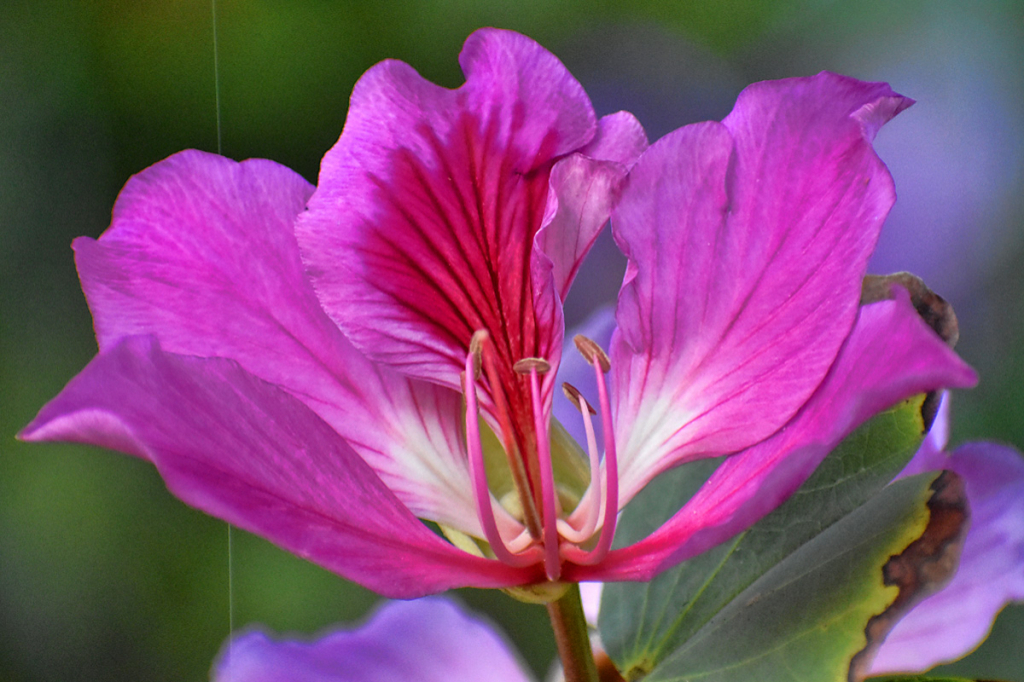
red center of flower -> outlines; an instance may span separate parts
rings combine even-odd
[[[550,432],[550,409],[543,399],[540,376],[550,371],[551,363],[541,358],[522,358],[511,367],[514,373],[528,380],[532,419],[515,419],[505,399],[506,390],[499,379],[493,346],[486,330],[474,333],[465,365],[466,427],[470,472],[473,482],[478,515],[485,537],[497,559],[511,566],[528,566],[543,561],[549,580],[559,579],[562,559],[579,564],[596,564],[607,554],[613,537],[618,504],[618,477],[610,405],[605,377],[610,365],[607,355],[595,342],[582,336],[574,338],[578,350],[595,369],[606,449],[604,486],[599,482],[600,462],[592,419],[593,409],[573,386],[563,385],[566,394],[578,407],[584,419],[591,473],[589,486],[577,506],[577,526],[563,516],[556,493],[551,457]],[[492,505],[496,503],[488,486],[479,423],[477,387],[482,371],[487,375],[496,420],[522,507],[525,527],[518,536],[506,542],[499,532]],[[602,506],[604,511],[600,534],[592,548],[583,550],[582,545],[592,539],[600,521]]]

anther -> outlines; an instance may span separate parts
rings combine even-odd
[[[545,374],[551,370],[551,364],[546,360],[542,358],[532,357],[527,357],[520,360],[513,364],[513,369],[517,374],[528,375],[535,370],[538,374]]]
[[[478,330],[472,335],[469,346],[469,352],[473,359],[474,379],[478,380],[481,375],[482,349],[484,342],[489,339],[489,333],[485,330]]]
[[[567,382],[563,382],[562,386],[563,392],[567,399],[582,413],[581,404],[586,406],[587,409],[591,415],[596,415],[597,413],[595,409],[587,402],[578,389]]]
[[[618,467],[614,433],[611,416],[611,408],[607,386],[599,354],[591,355],[597,360],[594,364],[599,400],[602,428],[605,438],[605,452],[604,463],[605,483],[603,500],[601,500],[601,489],[593,472],[591,482],[595,495],[592,505],[603,505],[604,509],[603,521],[596,545],[589,551],[584,551],[577,545],[568,545],[562,548],[562,555],[568,560],[581,565],[593,565],[602,561],[610,549],[614,535],[618,508]],[[581,530],[592,532],[591,524],[595,521],[594,517],[596,510],[591,507],[584,526]],[[588,434],[588,449],[595,447],[591,443],[592,429],[588,413],[583,413]],[[581,338],[590,341],[584,337],[577,337],[576,341],[579,348]],[[591,463],[592,472],[596,470],[596,464]]]
[[[602,371],[606,373],[610,370],[610,359],[602,348],[594,341],[582,335],[575,335],[574,340],[577,349],[587,362],[593,365],[596,363],[600,366]]]

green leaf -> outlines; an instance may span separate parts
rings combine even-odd
[[[879,491],[904,467],[921,443],[923,427],[920,411],[922,397],[903,403],[869,421],[840,444],[809,479],[786,503],[734,539],[663,573],[649,583],[618,583],[605,586],[600,617],[600,630],[604,645],[619,669],[634,676],[653,669],[666,655],[690,639],[737,595],[790,554],[854,510]],[[656,478],[627,508],[619,524],[616,543],[629,544],[649,534],[687,501],[717,466],[718,461],[702,461],[686,465]]]
[[[913,600],[923,582],[937,567],[948,566],[949,551],[961,536],[967,520],[962,482],[954,475],[945,472],[923,474],[891,484],[865,504],[789,555],[735,598],[682,645],[666,656],[646,678],[647,682],[736,682],[754,680],[761,682],[843,682],[861,679],[861,653],[878,644],[893,622]]]

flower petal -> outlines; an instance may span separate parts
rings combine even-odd
[[[25,440],[83,442],[119,450],[152,461],[171,491],[186,503],[264,537],[297,554],[384,595],[409,598],[458,586],[503,586],[537,578],[536,572],[518,571],[491,560],[474,557],[446,543],[415,518],[362,459],[331,428],[294,397],[244,371],[233,361],[181,356],[163,352],[150,337],[130,337],[99,354],[20,434]]]
[[[424,383],[414,384],[387,369],[374,366],[348,342],[322,310],[304,275],[291,225],[313,189],[291,170],[267,160],[251,160],[240,163],[197,151],[185,151],[160,162],[131,179],[117,199],[112,225],[98,241],[82,237],[75,241],[76,259],[101,349],[109,348],[125,335],[154,334],[166,351],[196,356],[231,358],[253,374],[287,390],[333,426],[417,515],[475,533],[479,528],[458,429],[460,404],[459,395]]]
[[[620,331],[611,351],[617,390],[616,429],[626,499],[659,472],[684,461],[738,451],[772,434],[795,413],[822,381],[855,320],[865,265],[894,196],[891,178],[869,143],[879,126],[911,103],[882,84],[869,84],[825,73],[812,77],[754,84],[742,92],[732,113],[723,122],[689,125],[654,143],[635,166],[613,217],[613,234],[630,260],[616,313]]]
[[[536,313],[539,319],[552,320],[556,330],[564,327],[561,305],[584,259],[606,223],[619,196],[621,186],[628,171],[646,147],[646,138],[640,125],[632,115],[621,112],[600,119],[597,138],[580,154],[574,154],[554,164],[549,179],[550,189],[543,223],[534,240],[534,256],[532,260],[532,273]]]
[[[949,456],[945,449],[948,442],[950,429],[950,410],[951,396],[945,391],[940,394],[940,401],[932,425],[913,458],[900,473],[897,478],[903,478],[922,473],[943,470],[950,461]]]
[[[770,438],[726,460],[683,508],[649,537],[633,545],[610,553],[603,565],[595,569],[582,568],[565,572],[575,580],[644,580],[722,542],[756,522],[788,498],[841,440],[871,416],[912,395],[945,387],[966,387],[976,383],[976,376],[919,317],[901,288],[896,299],[862,307],[855,327],[823,383],[786,427]]]
[[[214,667],[212,679],[216,682],[474,682],[481,680],[500,682],[528,682],[530,677],[503,638],[488,624],[465,613],[452,602],[438,597],[413,601],[385,603],[364,625],[356,629],[340,629],[328,632],[314,641],[276,640],[257,630],[237,636],[223,648]]]
[[[624,165],[628,168],[632,167],[649,145],[646,133],[640,123],[632,113],[621,111],[602,117],[598,122],[597,132],[592,140],[581,151],[584,155],[596,160],[611,161]]]
[[[585,146],[595,135],[596,119],[584,90],[555,57],[528,38],[508,31],[484,29],[469,36],[460,58],[467,82],[455,91],[430,84],[403,62],[386,61],[370,69],[355,86],[343,134],[323,160],[318,188],[296,226],[303,259],[323,307],[358,348],[375,360],[394,366],[406,374],[459,388],[459,376],[473,332],[488,329],[507,370],[523,357],[557,357],[561,340],[552,320],[535,317],[530,265],[533,240],[545,214],[551,167],[558,158]],[[547,312],[561,305],[549,300]]]
[[[1010,602],[1024,600],[1024,457],[1012,448],[990,443],[968,443],[947,456],[925,452],[925,470],[950,469],[964,478],[971,512],[971,522],[956,575],[943,590],[925,599],[900,620],[889,634],[872,663],[872,674],[924,671],[938,664],[958,659],[972,650],[985,639],[998,612]],[[908,467],[919,468],[921,464],[916,456]]]

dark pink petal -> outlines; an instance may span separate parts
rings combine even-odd
[[[484,29],[469,37],[459,58],[467,83],[453,91],[429,83],[403,62],[386,61],[370,69],[356,84],[342,137],[323,159],[318,188],[296,227],[305,265],[324,308],[359,349],[409,375],[456,387],[473,331],[488,329],[505,366],[525,357],[557,357],[561,339],[550,313],[561,305],[554,300],[544,301],[545,319],[536,316],[530,252],[545,213],[552,165],[561,157],[584,147],[594,136],[598,123],[583,89],[556,58],[527,37],[507,31]]]
[[[1017,450],[991,443],[968,443],[950,455],[923,452],[924,470],[950,469],[964,478],[971,511],[971,525],[963,548],[958,572],[944,589],[915,606],[891,631],[872,664],[872,674],[924,671],[938,664],[955,660],[970,652],[985,639],[998,612],[1010,602],[1024,600],[1024,460]],[[909,467],[919,468],[923,465],[916,456]]]
[[[408,598],[465,585],[497,587],[537,578],[536,572],[520,571],[460,551],[435,535],[404,506],[371,468],[324,422],[294,397],[246,372],[232,361],[181,356],[161,351],[151,337],[131,337],[99,354],[20,434],[25,440],[83,442],[118,450],[147,459],[157,467],[171,491],[188,504],[266,538],[292,552],[384,595]]]
[[[115,205],[112,225],[98,241],[82,237],[75,241],[76,259],[102,350],[131,334],[153,334],[166,351],[196,356],[231,358],[253,374],[281,387],[305,403],[339,432],[417,515],[474,532],[478,525],[458,429],[460,404],[457,394],[423,383],[413,384],[395,373],[373,365],[347,341],[321,308],[303,272],[292,227],[313,188],[291,170],[267,160],[237,162],[197,151],[185,151],[147,169],[129,180]]]
[[[892,180],[870,145],[877,128],[911,103],[882,84],[865,83],[825,73],[812,77],[754,84],[742,92],[732,113],[721,123],[702,123],[679,129],[651,146],[634,167],[613,218],[613,232],[630,261],[616,311],[620,332],[611,351],[617,391],[616,414],[624,500],[629,498],[655,474],[683,461],[738,451],[772,434],[795,413],[822,381],[854,322],[866,263],[894,197]]]
[[[213,682],[477,682],[485,680],[496,682],[528,682],[530,678],[508,644],[489,624],[468,615],[452,602],[439,598],[428,598],[414,601],[385,603],[364,625],[356,629],[340,629],[328,632],[313,641],[275,640],[259,630],[237,636],[223,648],[213,668]]]
[[[651,536],[631,546],[611,552],[602,566],[566,571],[573,580],[647,580],[659,572],[712,547],[750,526],[788,498],[841,440],[871,416],[912,395],[945,387],[967,387],[977,382],[974,374],[919,317],[902,289],[896,299],[863,307],[855,327],[821,386],[788,425],[772,437],[726,460],[709,480],[683,508]]]

